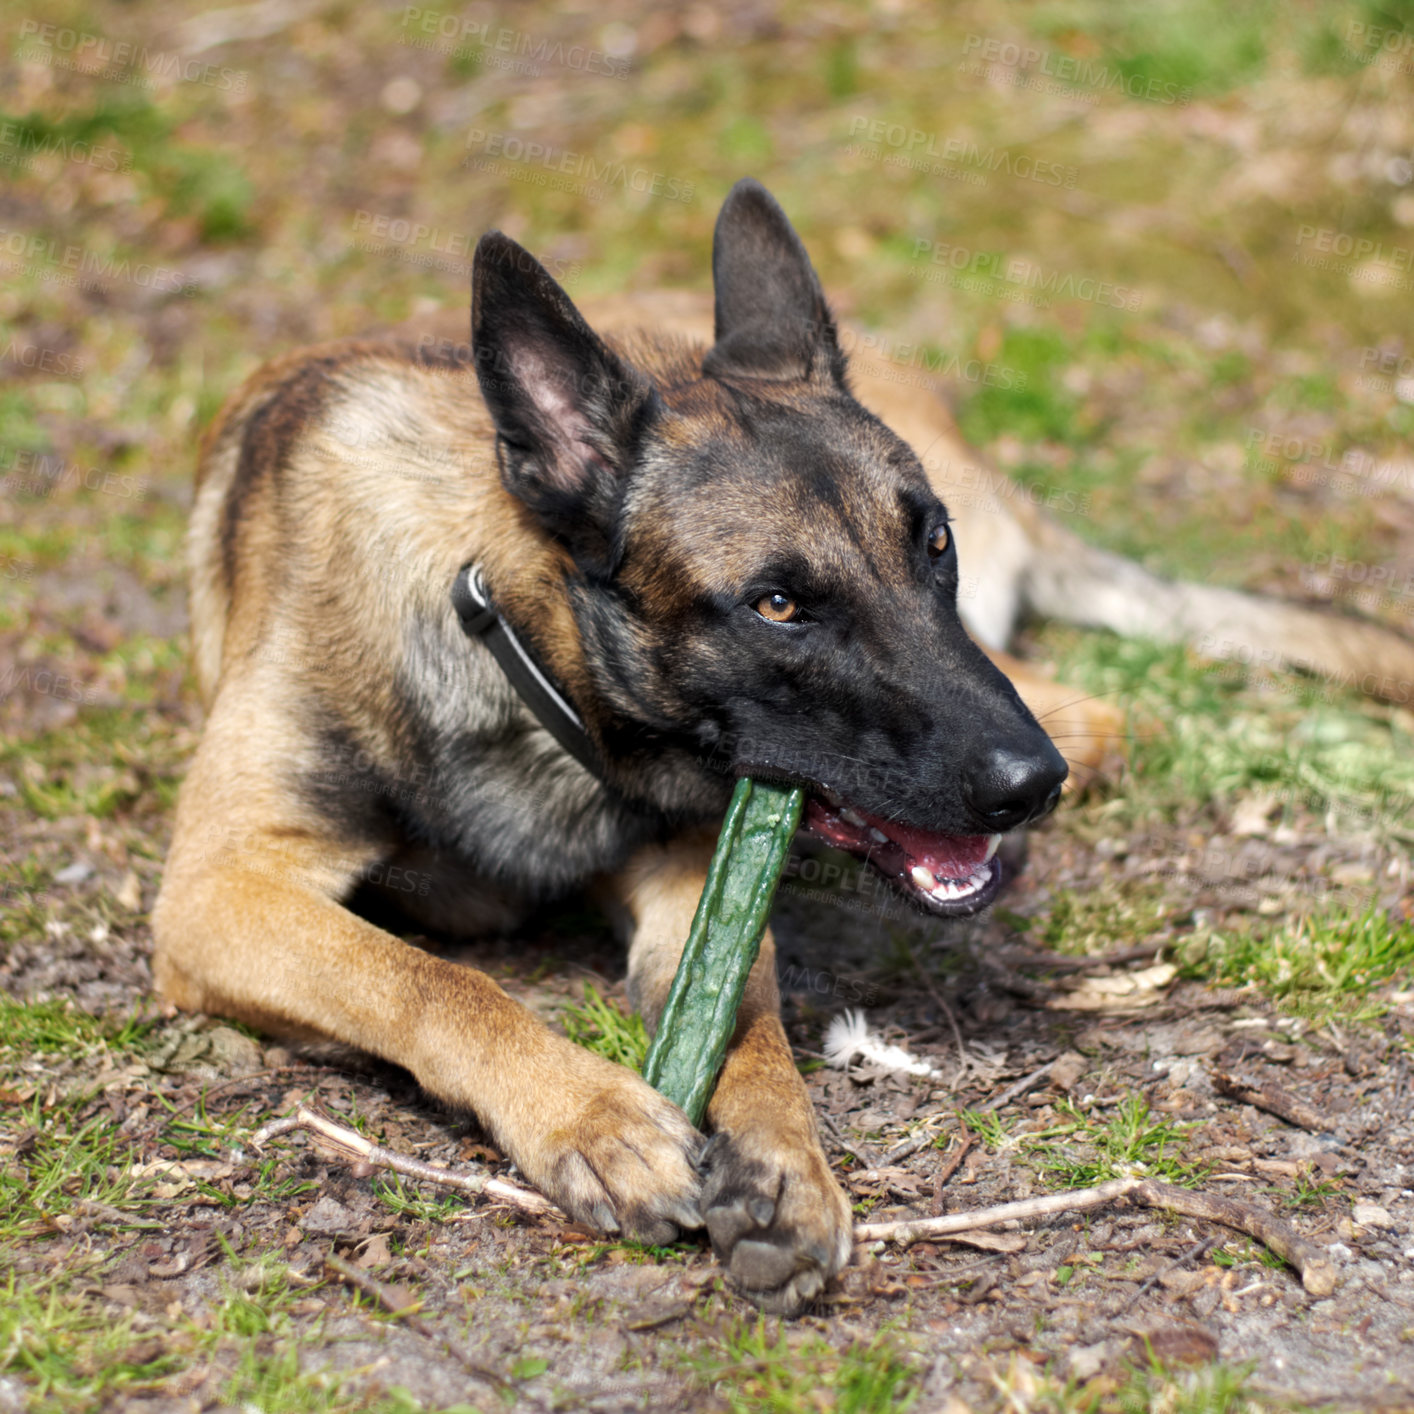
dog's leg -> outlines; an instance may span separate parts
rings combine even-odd
[[[184,792],[177,833],[154,918],[156,979],[163,996],[179,1006],[237,1018],[270,1032],[336,1039],[406,1067],[433,1096],[474,1112],[527,1177],[574,1218],[644,1241],[671,1241],[678,1227],[701,1225],[695,1162],[702,1141],[683,1115],[635,1074],[557,1036],[484,974],[426,953],[357,918],[337,902],[374,860],[366,851],[344,848],[290,822],[286,828],[232,826],[231,793],[212,789],[199,762]]]
[[[847,1263],[852,1245],[850,1208],[823,1153],[808,1092],[795,1066],[780,1019],[773,940],[768,929],[749,981],[719,1082],[708,1109],[707,1126],[713,1133],[702,1160],[705,1177],[701,1203],[715,1251],[736,1282],[770,1309],[792,1313],[819,1292],[827,1279]],[[633,926],[629,981],[630,997],[653,1027],[667,997],[706,877],[714,840],[699,837],[641,851],[614,884]]]

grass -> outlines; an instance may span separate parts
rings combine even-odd
[[[1298,1015],[1323,1018],[1335,1015],[1358,1021],[1372,1020],[1388,1011],[1388,1001],[1373,994],[1398,981],[1414,979],[1414,924],[1393,922],[1383,910],[1368,909],[1357,915],[1340,912],[1270,922],[1254,921],[1247,929],[1200,933],[1179,952],[1187,974],[1224,985],[1253,985]]]
[[[648,1045],[646,1027],[641,1017],[622,1008],[617,1001],[603,996],[591,981],[585,981],[583,1002],[567,1004],[560,1016],[570,1040],[609,1060],[641,1072]]]
[[[42,1062],[46,1056],[62,1056],[72,1059],[90,1058],[103,1053],[116,1054],[131,1052],[151,1031],[153,1023],[135,1018],[96,1017],[80,1010],[67,997],[24,1003],[0,995],[0,1074],[23,1061]]]
[[[13,1274],[0,1287],[0,1369],[22,1375],[33,1399],[27,1407],[36,1411],[98,1406],[100,1400],[112,1400],[131,1388],[167,1375],[184,1363],[185,1351],[156,1349],[136,1332],[130,1315],[115,1320],[94,1302],[85,1300],[60,1277],[18,1280]]]
[[[1235,1366],[1221,1363],[1211,1363],[1189,1370],[1168,1367],[1150,1353],[1147,1362],[1132,1364],[1122,1382],[1108,1399],[1089,1406],[1097,1414],[1145,1414],[1149,1411],[1163,1410],[1167,1414],[1241,1414],[1262,1409],[1264,1404],[1251,1388],[1253,1367],[1249,1364]],[[1087,1407],[1078,1400],[1072,1407],[1079,1410]]]
[[[1183,647],[1052,628],[1045,641],[1065,679],[1124,708],[1133,726],[1130,769],[1123,795],[1108,814],[1127,823],[1174,819],[1197,804],[1227,812],[1250,796],[1269,800],[1277,823],[1304,808],[1331,815],[1333,825],[1396,842],[1414,840],[1414,741],[1405,715],[1347,693],[1329,694],[1316,683],[1293,676],[1255,675],[1238,664],[1203,662]]]
[[[14,1109],[11,1122],[20,1138],[17,1155],[0,1168],[0,1243],[55,1234],[69,1224],[72,1211],[81,1200],[124,1209],[140,1219],[152,1180],[136,1178],[130,1168],[140,1156],[130,1143],[117,1133],[106,1109],[82,1118],[84,1106],[72,1101],[45,1106],[39,1095]]]
[[[445,1222],[453,1215],[466,1209],[465,1199],[453,1194],[441,1194],[429,1196],[404,1184],[401,1175],[379,1176],[372,1186],[373,1193],[383,1205],[396,1215],[410,1217],[416,1221],[435,1223]]]
[[[697,1381],[736,1414],[796,1414],[826,1408],[837,1414],[900,1414],[912,1407],[917,1396],[917,1369],[887,1331],[839,1350],[818,1336],[758,1317],[754,1321],[744,1318],[683,1359]]]
[[[962,1111],[959,1118],[992,1152],[1014,1149],[1053,1186],[1060,1188],[1088,1187],[1117,1178],[1144,1177],[1191,1187],[1201,1180],[1204,1169],[1179,1157],[1189,1125],[1154,1115],[1146,1099],[1131,1094],[1108,1111],[1083,1110],[1068,1100],[1058,1101],[1054,1108],[1060,1120],[1039,1130],[1017,1130],[994,1112]]]

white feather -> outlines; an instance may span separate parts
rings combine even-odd
[[[834,1068],[846,1068],[857,1056],[867,1063],[892,1071],[928,1078],[941,1078],[940,1073],[899,1046],[886,1043],[870,1029],[863,1011],[853,1010],[843,1013],[832,1020],[827,1030],[824,1043],[826,1060]]]

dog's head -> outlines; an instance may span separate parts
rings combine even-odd
[[[957,614],[958,556],[946,513],[911,449],[852,398],[833,320],[806,252],[780,207],[757,182],[738,183],[717,221],[714,250],[715,344],[707,353],[608,345],[589,329],[558,284],[516,244],[494,233],[477,247],[472,340],[484,397],[499,432],[503,482],[568,551],[576,568],[569,587],[598,693],[620,721],[695,744],[702,768],[807,784],[807,827],[832,843],[867,859],[933,913],[973,913],[994,896],[1000,875],[993,857],[1000,834],[1051,810],[1067,773],[1063,760],[1007,681],[966,634]]]

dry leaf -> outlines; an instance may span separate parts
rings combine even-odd
[[[378,1233],[368,1238],[356,1262],[359,1268],[367,1270],[390,1262],[392,1258],[386,1234]]]
[[[940,1239],[965,1245],[984,1250],[1006,1253],[1015,1253],[1024,1250],[1028,1241],[1026,1234],[989,1232],[980,1230],[975,1232],[943,1235]]]
[[[1176,965],[1162,963],[1151,967],[1108,977],[1085,977],[1071,989],[1047,1001],[1047,1008],[1061,1010],[1127,1010],[1156,1005],[1161,999],[1161,989],[1167,987],[1177,974]]]

